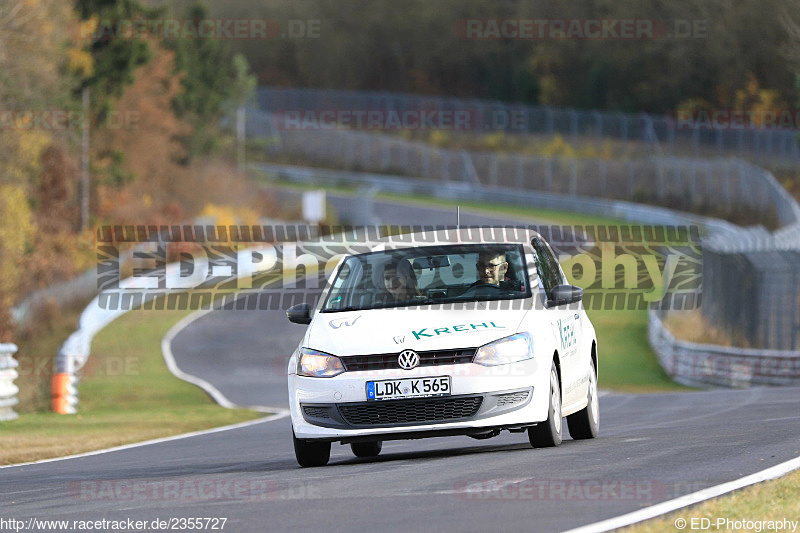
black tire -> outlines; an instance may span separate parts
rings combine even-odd
[[[293,441],[295,453],[298,464],[302,467],[310,467],[323,466],[327,464],[330,458],[331,442],[319,442],[302,440],[295,437],[294,432],[292,432]]]
[[[551,447],[560,445],[562,441],[563,423],[561,412],[561,393],[555,361],[551,362],[549,404],[547,420],[529,428],[528,433],[530,444],[536,448]]]
[[[594,438],[598,435],[599,429],[599,405],[597,393],[597,375],[593,359],[592,360],[587,406],[582,410],[567,417],[567,422],[570,435],[574,440],[578,440]]]
[[[382,441],[373,441],[369,442],[363,442],[351,443],[351,447],[352,451],[356,457],[366,458],[367,457],[374,457],[379,455],[382,449]]]

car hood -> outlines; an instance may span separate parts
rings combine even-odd
[[[477,302],[468,309],[450,310],[434,310],[422,308],[400,308],[316,314],[308,330],[304,341],[305,347],[337,355],[362,355],[397,352],[407,349],[421,351],[477,347],[516,333],[526,310],[489,310],[484,303]]]

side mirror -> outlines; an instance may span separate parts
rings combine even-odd
[[[307,302],[291,306],[287,312],[287,317],[290,322],[300,324],[309,324],[311,321],[311,307]]]
[[[564,284],[566,285],[559,285],[553,288],[547,303],[548,308],[571,304],[578,302],[582,299],[584,293],[583,289],[575,286]]]

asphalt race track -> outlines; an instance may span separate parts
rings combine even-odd
[[[288,417],[230,430],[75,459],[0,469],[0,517],[20,519],[111,520],[147,520],[189,517],[227,518],[225,531],[487,531],[561,531],[616,516],[747,475],[800,456],[800,388],[751,389],[644,395],[607,394],[601,398],[601,434],[593,441],[573,442],[567,438],[560,448],[531,449],[524,434],[507,434],[484,442],[462,437],[384,443],[383,453],[376,459],[356,459],[348,446],[333,445],[330,465],[322,468],[300,469],[295,462]],[[261,312],[221,310],[204,315],[178,334],[171,346],[180,369],[209,381],[236,404],[286,407],[285,362],[305,329],[288,323],[282,311]],[[397,207],[386,203],[377,210],[388,224],[424,219],[430,223],[452,223],[453,214],[426,208]],[[508,222],[463,217],[464,224]]]

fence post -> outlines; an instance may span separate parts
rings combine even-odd
[[[595,124],[595,130],[596,142],[599,148],[602,144],[603,124],[602,117],[598,111],[593,111],[592,114]]]
[[[619,116],[621,128],[621,137],[624,141],[628,141],[628,126],[627,117],[621,113],[617,113],[618,117]]]
[[[577,145],[578,139],[578,113],[573,109],[569,109],[570,119],[570,127],[571,141],[573,146]]]
[[[75,414],[77,411],[78,395],[76,386],[78,382],[75,358],[68,353],[63,353],[63,345],[56,357],[54,373],[51,385],[51,410],[58,414]]]
[[[571,172],[569,188],[569,194],[573,196],[577,195],[577,189],[578,167],[578,163],[576,159],[571,160]]]
[[[663,166],[663,162],[661,158],[656,159],[657,188],[657,195],[659,200],[663,201],[665,196],[664,170]]]
[[[7,421],[16,419],[19,415],[12,409],[18,402],[17,396],[19,389],[13,382],[18,376],[17,368],[19,363],[13,356],[17,351],[17,345],[10,343],[4,343],[0,345],[0,421]]]
[[[545,114],[546,120],[547,135],[552,136],[554,132],[554,121],[553,112],[550,107],[545,106],[543,109]]]
[[[635,170],[634,166],[632,162],[628,161],[627,163],[628,173],[628,195],[630,199],[633,199],[635,191]]]
[[[441,161],[441,171],[440,180],[447,182],[449,181],[450,171],[449,167],[450,161],[450,155],[448,151],[440,149]]]

